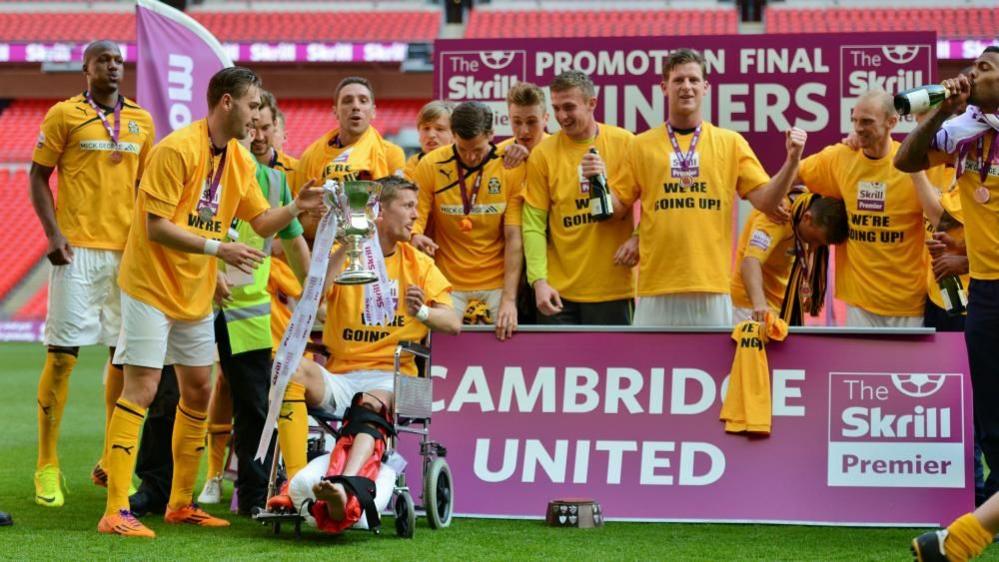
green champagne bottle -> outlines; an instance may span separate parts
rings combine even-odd
[[[949,92],[943,85],[928,85],[903,91],[894,96],[894,106],[899,115],[905,116],[906,115],[923,113],[943,102],[949,96]]]

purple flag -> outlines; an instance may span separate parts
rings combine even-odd
[[[150,112],[155,122],[158,141],[171,132],[207,115],[207,103],[205,93],[211,78],[218,70],[234,65],[218,41],[207,29],[184,13],[155,0],[137,0],[137,39],[139,55],[137,61],[137,101]]]

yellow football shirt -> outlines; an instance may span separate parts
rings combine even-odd
[[[847,303],[876,314],[888,316],[922,316],[924,309],[925,298],[926,253],[924,249],[925,236],[922,209],[910,176],[894,168],[893,160],[900,143],[893,141],[890,153],[881,159],[872,159],[842,144],[832,145],[802,161],[799,170],[799,176],[811,191],[844,200],[849,222],[849,236],[847,241],[836,249],[836,296]]]
[[[729,293],[730,281],[734,205],[735,195],[744,196],[771,180],[741,134],[703,122],[693,164],[700,172],[688,188],[672,175],[672,169],[680,167],[664,124],[638,135],[629,154],[629,165],[635,182],[613,186],[617,195],[627,206],[641,199],[641,218],[639,224],[640,263],[637,295],[646,296],[694,292]],[[693,138],[691,134],[676,134],[680,150],[686,155]]]
[[[300,161],[282,151],[275,151],[272,160],[269,165],[269,167],[283,171],[286,174],[290,174],[296,170]]]
[[[339,374],[362,370],[392,371],[394,367],[394,350],[400,342],[420,342],[424,340],[429,328],[406,312],[405,295],[410,286],[417,285],[423,289],[427,304],[452,305],[450,284],[430,258],[407,243],[399,243],[395,252],[385,258],[387,274],[392,285],[389,297],[397,301],[396,316],[387,326],[367,324],[364,317],[364,285],[332,285],[327,296],[327,313],[323,336],[323,341],[331,353],[326,369]],[[418,371],[411,355],[403,355],[401,369],[404,374],[415,375]]]
[[[217,257],[178,251],[150,241],[145,227],[147,214],[159,216],[196,235],[215,240],[223,240],[234,217],[248,222],[270,208],[255,178],[256,163],[251,154],[232,138],[225,148],[226,159],[220,183],[214,197],[219,209],[209,221],[202,221],[197,210],[199,201],[208,190],[211,172],[220,164],[221,155],[212,155],[206,120],[199,120],[166,136],[152,150],[139,188],[134,217],[136,228],[131,229],[121,264],[118,282],[123,291],[132,297],[156,308],[172,319],[187,321],[199,320],[211,314],[217,267]]]
[[[960,195],[956,187],[955,169],[944,165],[940,165],[929,169],[925,172],[931,184],[940,191],[940,202],[946,212],[957,221],[963,223],[964,217],[960,202]],[[944,308],[944,304],[939,285],[932,269],[932,259],[927,252],[927,296],[937,307]],[[964,234],[963,227],[957,227],[948,231],[949,235],[956,240],[960,241],[964,240]],[[929,221],[924,221],[927,240],[931,239],[935,229]],[[966,291],[970,281],[970,275],[966,274],[960,277]]]
[[[413,182],[419,187],[418,218],[413,230],[415,234],[423,233],[428,222],[434,223],[434,241],[440,246],[434,257],[437,266],[457,291],[489,290],[502,288],[504,279],[505,226],[520,226],[522,209],[521,196],[525,165],[509,170],[504,168],[502,157],[493,150],[483,164],[470,170],[463,167],[463,176],[459,174],[455,145],[447,145],[431,152],[422,159],[413,176]],[[467,218],[471,221],[472,230],[468,232],[461,231],[460,222],[466,218],[461,189],[466,191],[471,208]],[[460,180],[464,176],[464,187]]]
[[[353,144],[344,147],[336,146],[334,141],[340,131],[336,129],[325,134],[310,145],[302,155],[294,172],[289,174],[288,182],[295,196],[303,184],[310,179],[316,179],[320,184],[329,179],[340,181],[364,174],[370,175],[370,179],[377,179],[391,175],[404,167],[404,161],[400,160],[400,155],[404,158],[399,147],[384,140],[374,127],[369,127]]]
[[[418,164],[424,155],[420,152],[409,157],[405,164],[403,172],[403,176],[411,181],[413,180],[414,174]]]
[[[634,138],[630,132],[615,126],[600,124],[595,139],[576,141],[560,132],[543,139],[532,151],[527,164],[524,203],[548,213],[547,281],[564,298],[579,302],[601,302],[634,297],[634,283],[631,268],[616,266],[613,262],[614,253],[633,233],[633,223],[630,212],[624,217],[616,215],[605,221],[593,221],[589,208],[589,181],[582,176],[580,162],[591,147],[595,146],[607,166],[607,181],[613,190],[633,182],[627,163],[627,156]]]
[[[769,307],[775,311],[780,311],[794,257],[795,248],[793,227],[790,221],[783,224],[777,224],[768,219],[766,215],[754,208],[740,235],[735,268],[732,274],[731,297],[734,306],[742,308],[753,308],[743,280],[740,268],[745,257],[751,257],[760,261],[763,277],[763,289]]]
[[[979,151],[976,145],[966,154],[964,171],[957,181],[962,210],[965,217],[964,230],[971,278],[983,280],[999,280],[999,164],[993,164],[989,167],[984,183],[980,175]],[[929,151],[931,164],[953,163],[955,157],[938,151]],[[994,131],[985,135],[983,141],[982,152],[987,156],[996,137]],[[975,191],[983,187],[988,191],[988,199],[984,204],[975,199]]]
[[[144,164],[155,138],[154,126],[151,115],[130,99],[124,98],[120,114],[119,147],[123,160],[115,165],[110,158],[113,148],[109,134],[96,113],[82,94],[51,106],[44,119],[32,159],[36,164],[57,169],[56,221],[61,231],[72,246],[120,251],[124,248],[132,220],[137,180],[142,174]],[[109,124],[115,126],[114,111],[104,111]]]

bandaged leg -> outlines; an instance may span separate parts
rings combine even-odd
[[[314,490],[315,486],[323,480],[329,467],[331,454],[328,453],[314,459],[290,481],[289,494],[295,506],[295,510],[305,516],[306,523],[313,527],[317,526],[316,520],[308,509],[302,509],[303,504],[309,507],[317,499]],[[391,463],[383,463],[380,468],[375,483],[376,492],[374,502],[379,513],[387,508],[392,496],[396,479],[398,473]],[[354,525],[354,529],[368,529],[367,519],[362,516]]]
[[[350,407],[345,414],[339,437],[331,454],[327,471],[323,479],[312,488],[316,499],[309,510],[314,518],[319,529],[331,533],[338,533],[356,524],[364,513],[369,528],[376,529],[379,525],[378,509],[375,503],[376,489],[375,482],[385,454],[387,436],[395,434],[393,428],[387,418],[389,394],[381,390],[370,393],[359,393],[354,396]]]

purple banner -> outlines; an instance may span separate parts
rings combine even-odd
[[[666,102],[660,88],[662,66],[671,49],[686,47],[698,49],[706,56],[709,90],[704,102],[704,117],[719,126],[743,133],[767,169],[774,174],[786,157],[784,130],[795,125],[810,133],[808,153],[841,140],[850,128],[850,110],[856,97],[871,87],[895,91],[936,81],[936,37],[932,32],[886,33],[599,38],[440,40],[435,42],[435,97],[456,100],[482,100],[495,111],[497,135],[510,135],[505,99],[508,88],[518,81],[530,81],[544,87],[559,73],[572,68],[588,73],[598,87],[597,119],[638,132],[664,123]],[[910,130],[914,123],[903,121],[896,130],[899,134]],[[552,113],[548,131],[559,129]]]
[[[43,340],[45,322],[38,320],[29,320],[27,321],[0,321],[0,342],[38,342]]]
[[[948,40],[937,40],[937,59],[952,59],[973,60],[979,57],[985,49],[990,46],[999,46],[999,39],[968,39],[964,40],[950,39]]]
[[[959,334],[892,335],[791,333],[787,341],[766,347],[772,376],[773,435],[762,439],[724,433],[719,414],[736,345],[728,333],[582,333],[522,332],[503,344],[487,331],[434,337],[434,439],[446,445],[455,483],[457,514],[502,517],[542,517],[548,500],[564,497],[590,497],[600,502],[608,519],[761,522],[921,526],[945,523],[973,508],[971,394],[963,337]]]
[[[185,14],[155,0],[137,0],[137,38],[140,51],[136,66],[137,82],[137,101],[153,116],[158,141],[171,132],[207,115],[207,103],[205,93],[211,77],[219,70],[232,64],[215,38],[201,25]]]
[[[222,51],[234,62],[340,62],[347,63],[370,62],[400,62],[405,61],[409,44],[397,42],[371,42],[363,43],[341,42],[313,42],[307,43],[285,42],[275,43],[255,42],[251,43],[221,43]],[[81,62],[86,43],[71,43],[0,43],[0,63],[49,62]],[[126,61],[136,60],[138,53],[137,44],[119,44]]]

